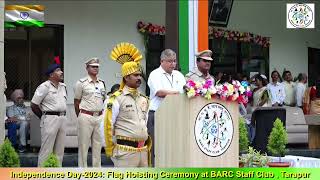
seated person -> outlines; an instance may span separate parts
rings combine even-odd
[[[29,119],[27,116],[27,108],[24,104],[24,94],[22,89],[17,89],[11,94],[11,98],[14,103],[15,104],[7,108],[6,114],[8,118],[5,123],[6,127],[8,130],[8,138],[11,142],[14,147],[18,147],[17,138],[17,129],[19,129],[19,146],[18,148],[19,152],[25,152],[26,150],[26,144],[27,140],[26,138],[29,131]]]

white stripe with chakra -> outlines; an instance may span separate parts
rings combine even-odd
[[[44,11],[39,11],[31,9],[27,11],[11,10],[6,10],[5,13],[5,21],[7,22],[24,21],[29,21],[33,20],[40,21],[44,21]]]

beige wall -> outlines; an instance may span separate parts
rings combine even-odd
[[[85,59],[93,56],[98,57],[102,60],[102,65],[100,69],[100,77],[106,81],[108,91],[114,83],[119,83],[121,79],[120,76],[120,65],[110,60],[109,54],[114,45],[120,42],[129,42],[134,43],[144,54],[144,47],[142,38],[136,29],[136,25],[139,20],[147,22],[151,22],[156,24],[165,25],[165,1],[126,1],[123,0],[119,1],[34,1],[28,1],[28,4],[40,4],[45,6],[45,22],[49,24],[64,24],[64,63],[65,79],[68,89],[68,103],[73,103],[73,87],[77,80],[86,75],[84,63]],[[14,2],[10,2],[10,4],[26,4],[18,1]],[[145,59],[141,62],[145,65]],[[143,83],[143,91],[145,87],[145,83]]]
[[[232,10],[229,21],[228,29],[236,30],[244,32],[252,32],[252,33],[264,36],[271,37],[270,56],[270,72],[276,68],[281,74],[284,68],[292,71],[293,75],[296,76],[301,72],[308,73],[308,47],[320,48],[320,22],[319,20],[320,6],[319,2],[315,4],[315,23],[316,29],[286,29],[286,1],[262,1],[242,0],[240,1],[234,0]]]

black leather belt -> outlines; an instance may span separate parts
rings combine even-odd
[[[133,147],[138,148],[139,146],[139,142],[131,141],[127,140],[117,139],[117,144],[122,145],[130,146]],[[144,146],[145,142],[142,144],[142,146]],[[140,146],[141,147],[141,143]]]
[[[52,115],[61,116],[65,116],[66,114],[65,110],[64,112],[52,111],[47,111],[42,113],[44,114],[42,115]]]

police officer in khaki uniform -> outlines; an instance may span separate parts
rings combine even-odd
[[[106,113],[104,117],[104,129],[106,144],[106,154],[111,157],[115,167],[147,167],[149,162],[148,160],[150,156],[151,141],[148,137],[147,126],[148,102],[148,98],[140,93],[137,89],[141,84],[142,75],[139,63],[142,57],[137,49],[132,44],[124,43],[119,47],[124,47],[121,52],[124,54],[130,54],[126,57],[124,57],[120,54],[115,53],[110,57],[114,60],[121,63],[125,62],[122,66],[121,73],[123,78],[120,86],[120,90],[114,93],[110,98],[106,106]],[[131,55],[130,52],[134,52]]]
[[[41,132],[41,148],[39,153],[38,162],[38,167],[42,166],[44,161],[48,158],[49,154],[53,152],[58,157],[60,165],[62,164],[64,152],[64,140],[66,136],[65,126],[66,118],[66,110],[67,106],[66,104],[67,98],[66,85],[60,81],[64,80],[63,79],[63,73],[58,64],[50,65],[46,73],[49,77],[47,81],[38,86],[33,97],[31,101],[31,106],[32,110],[41,120],[40,124]]]
[[[209,73],[211,66],[211,64],[213,60],[211,56],[212,56],[212,51],[210,50],[205,50],[196,54],[197,62],[197,67],[196,67],[186,75],[186,80],[188,80],[190,79],[196,82],[207,81],[205,80],[211,79],[213,82],[214,85],[214,77],[211,75]]]
[[[79,152],[78,163],[79,167],[87,167],[87,159],[88,151],[91,141],[92,153],[92,163],[93,167],[101,167],[101,137],[99,127],[102,120],[102,111],[104,107],[103,103],[106,97],[106,90],[104,81],[97,77],[99,70],[99,59],[95,58],[90,58],[86,63],[86,69],[88,73],[87,77],[81,79],[76,83],[74,91],[75,91],[74,104],[75,110],[78,117],[78,134]]]

